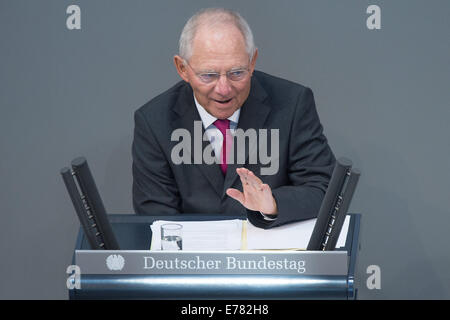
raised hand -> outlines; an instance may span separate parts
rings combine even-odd
[[[262,182],[253,172],[245,168],[239,168],[235,170],[239,176],[243,186],[243,192],[233,188],[230,188],[226,190],[227,195],[240,202],[247,209],[255,211],[259,211],[263,214],[277,216],[277,206],[270,187]]]

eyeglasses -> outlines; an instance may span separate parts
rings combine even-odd
[[[196,75],[203,83],[208,84],[214,83],[219,80],[221,75],[225,74],[227,78],[228,79],[235,82],[241,81],[245,79],[249,73],[249,68],[232,69],[232,70],[225,72],[227,73],[209,72],[196,72],[185,59],[185,64],[189,66],[194,72]]]

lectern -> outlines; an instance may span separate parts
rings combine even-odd
[[[90,244],[80,227],[72,263],[80,267],[80,289],[69,289],[69,299],[215,299],[236,300],[247,299],[356,299],[357,293],[354,279],[357,255],[359,247],[360,214],[351,214],[345,247],[330,251],[260,251],[182,252],[174,253],[149,251],[152,233],[150,226],[155,220],[165,220],[168,216],[142,216],[123,214],[108,216],[121,250],[90,250]],[[198,220],[246,219],[244,217],[236,216],[183,214],[179,216],[170,216],[171,220]]]

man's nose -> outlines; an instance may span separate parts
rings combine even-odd
[[[222,96],[228,96],[230,93],[232,88],[226,75],[224,74],[222,74],[217,81],[215,88],[216,93],[220,94]]]

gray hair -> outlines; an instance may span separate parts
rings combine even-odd
[[[179,56],[186,60],[190,59],[192,55],[192,44],[198,27],[202,25],[212,26],[218,24],[231,24],[237,27],[241,32],[244,38],[246,46],[246,50],[250,60],[253,56],[256,49],[252,32],[246,20],[238,13],[234,11],[222,8],[209,8],[201,10],[195,14],[188,20],[183,29],[179,41]]]

